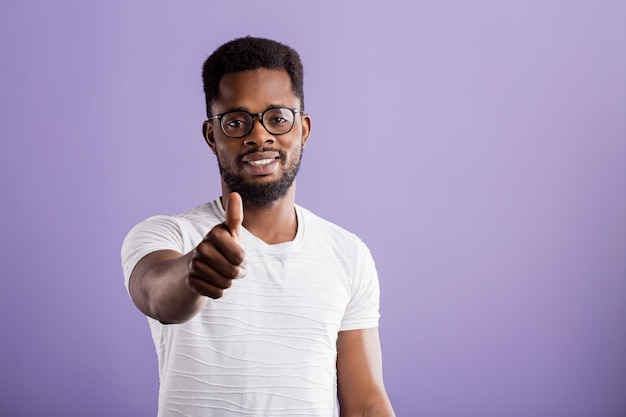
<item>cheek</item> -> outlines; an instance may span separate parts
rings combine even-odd
[[[301,158],[302,150],[302,146],[303,145],[299,144],[298,145],[294,147],[290,150],[287,160],[288,158],[287,164],[291,165],[295,165]]]
[[[216,147],[214,152],[219,163],[222,167],[232,169],[236,164],[230,152],[222,147]]]
[[[303,143],[304,143],[301,137],[297,136],[293,138],[288,142],[280,144],[279,146],[282,146],[285,150],[291,154],[299,154],[301,151],[303,147]]]
[[[218,155],[221,159],[225,159],[230,160],[234,159],[238,154],[235,150],[232,149],[232,146],[229,146],[225,144],[218,144],[220,145],[216,145],[215,150],[216,155]]]

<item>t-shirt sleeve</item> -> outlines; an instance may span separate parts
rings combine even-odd
[[[359,240],[355,262],[354,276],[352,283],[352,295],[341,324],[340,331],[362,329],[378,327],[379,317],[380,292],[378,276],[374,261],[369,250],[363,242]]]
[[[142,258],[151,253],[160,250],[173,250],[184,254],[184,244],[180,226],[176,218],[168,216],[154,216],[138,224],[130,230],[123,242],[121,252],[122,266],[126,287],[128,291],[130,277],[134,268]]]

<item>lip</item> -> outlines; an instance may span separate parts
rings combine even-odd
[[[266,151],[262,152],[257,152],[246,155],[242,158],[242,162],[246,162],[257,161],[265,159],[276,159],[280,157],[279,153],[274,151]]]
[[[244,170],[250,174],[256,176],[264,176],[272,174],[279,168],[280,162],[280,156],[279,152],[269,151],[257,152],[246,155],[242,159]],[[259,163],[252,164],[256,162]]]

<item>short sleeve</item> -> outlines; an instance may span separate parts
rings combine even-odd
[[[172,250],[183,253],[184,247],[183,238],[180,227],[176,218],[168,216],[154,216],[138,224],[130,230],[123,242],[121,251],[122,265],[126,288],[128,289],[130,277],[134,268],[142,258],[151,253],[160,250]]]
[[[378,327],[379,317],[380,292],[378,276],[374,261],[369,250],[360,239],[355,260],[354,275],[351,287],[352,293],[351,298],[342,321],[340,331],[361,329]]]

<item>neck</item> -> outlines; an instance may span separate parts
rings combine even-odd
[[[285,196],[278,200],[267,206],[253,206],[243,201],[244,216],[243,225],[248,231],[258,238],[269,244],[277,244],[292,241],[296,236],[298,225],[295,209],[295,183]],[[227,200],[226,196],[231,192],[227,190],[223,190],[222,205]]]

